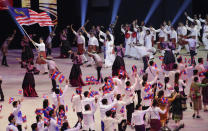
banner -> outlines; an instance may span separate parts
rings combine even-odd
[[[0,0],[0,10],[7,10],[8,9],[8,4],[10,5],[9,6],[13,6],[13,0]],[[7,3],[7,2],[8,2],[8,3]]]
[[[57,0],[39,0],[39,9],[47,12],[50,13],[50,18],[51,16],[54,25],[58,24],[57,23]]]

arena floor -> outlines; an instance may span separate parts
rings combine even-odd
[[[21,56],[21,50],[10,50],[7,57],[8,61],[9,67],[0,66],[0,74],[3,78],[3,82],[2,86],[5,97],[5,101],[0,103],[3,107],[2,111],[0,112],[0,116],[3,116],[3,119],[0,119],[0,131],[4,131],[8,123],[8,117],[12,110],[12,104],[8,104],[9,98],[14,96],[15,100],[22,98],[22,96],[18,94],[18,90],[21,89],[22,83],[25,73],[25,69],[20,68],[20,65],[16,59]],[[31,131],[31,124],[35,122],[35,116],[36,116],[34,112],[36,108],[42,108],[42,103],[43,99],[42,97],[44,94],[49,96],[49,100],[52,105],[52,101],[50,96],[51,92],[51,82],[48,75],[44,75],[40,74],[35,76],[36,87],[35,87],[39,97],[35,98],[24,98],[21,109],[23,114],[27,116],[27,123],[24,123],[24,125],[27,125],[29,131]],[[201,119],[192,119],[193,110],[189,107],[184,113],[184,117],[183,121],[185,124],[185,128],[180,131],[208,131],[208,114],[200,110]],[[67,112],[69,123],[71,127],[77,122],[77,118],[76,113],[73,112],[71,102],[71,97],[75,90],[75,88],[69,88],[65,97],[65,102],[69,107],[69,112]],[[71,59],[54,59],[58,65],[60,69],[64,74],[68,78],[72,64]],[[136,60],[128,58],[125,58],[126,68],[127,68],[127,72],[131,73],[131,68],[133,64],[137,65],[137,68],[142,68],[143,64],[141,60]],[[96,76],[96,71],[94,67],[82,67],[83,79],[87,76]],[[95,114],[96,127],[96,131],[100,131],[100,112],[98,108]],[[103,68],[102,73],[104,77],[111,75],[111,68]],[[198,53],[197,57],[202,57],[206,58],[208,52],[200,50]],[[158,59],[159,53],[157,53],[155,60],[158,66],[161,65],[161,61]],[[53,49],[53,55],[54,57],[59,55],[59,49]],[[173,130],[174,126],[174,123],[171,119],[169,125]],[[101,85],[92,86],[93,89],[98,90],[98,87],[101,87]],[[131,127],[127,127],[127,131],[132,131]],[[89,86],[85,86],[87,87],[83,87],[84,90],[88,90]]]

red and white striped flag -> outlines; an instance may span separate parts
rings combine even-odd
[[[25,15],[17,16],[15,17],[17,21],[20,25],[30,25],[38,23],[41,27],[44,26],[54,26],[51,19],[49,15],[45,12],[38,13],[32,10],[28,9],[29,13],[29,17]]]

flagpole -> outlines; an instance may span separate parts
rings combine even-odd
[[[32,40],[28,34],[22,26],[20,24],[20,26],[26,35],[30,40]],[[32,43],[36,49],[38,49],[34,43],[32,41]]]

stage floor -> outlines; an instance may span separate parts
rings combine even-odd
[[[0,123],[1,131],[5,130],[8,123],[8,117],[12,110],[12,104],[8,104],[9,97],[14,97],[16,100],[21,98],[22,96],[18,94],[18,90],[22,88],[22,83],[25,73],[25,69],[20,68],[20,65],[16,59],[21,57],[21,50],[9,50],[8,57],[7,56],[9,67],[0,66],[0,74],[3,78],[3,82],[2,87],[5,97],[5,101],[0,103],[3,107],[2,111],[0,112],[0,116],[3,116],[3,119],[0,119]],[[27,125],[29,131],[31,130],[31,124],[36,122],[36,116],[34,112],[36,108],[42,108],[42,103],[43,99],[42,97],[44,94],[49,96],[49,100],[52,105],[52,101],[50,96],[51,92],[51,82],[48,75],[44,75],[40,74],[35,76],[36,87],[35,88],[39,96],[40,97],[34,98],[24,98],[21,109],[23,114],[27,116],[27,123],[24,123],[24,125]],[[192,119],[193,110],[189,107],[184,113],[184,117],[183,121],[185,124],[185,128],[181,131],[208,131],[208,114],[200,110],[201,119]],[[69,108],[69,112],[67,112],[68,120],[72,128],[77,121],[77,117],[75,112],[73,112],[71,102],[71,97],[75,90],[75,88],[69,88],[65,97],[65,102]],[[55,59],[56,62],[61,71],[68,78],[72,65],[71,59]],[[131,68],[133,64],[137,65],[137,68],[143,68],[142,60],[136,60],[128,58],[125,58],[125,61],[128,74],[131,72]],[[97,76],[96,71],[94,67],[85,67],[81,66],[84,81],[87,76]],[[96,131],[100,131],[100,112],[98,108],[95,114]],[[104,77],[111,75],[111,68],[103,68],[102,73]],[[198,51],[197,57],[201,57],[206,58],[207,54],[207,51]],[[155,60],[159,68],[162,62],[158,58],[159,54],[157,52]],[[55,57],[59,55],[59,49],[53,49],[53,56]],[[96,85],[91,87],[96,90],[102,85]],[[171,120],[169,124],[172,129],[174,126],[174,122]],[[83,87],[84,90],[88,90],[89,86],[85,86],[87,87]],[[128,126],[127,131],[134,130],[129,127]]]

